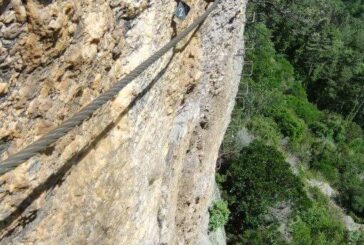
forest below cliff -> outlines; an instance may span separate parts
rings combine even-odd
[[[221,166],[216,178],[225,201],[214,204],[210,211],[210,230],[214,229],[226,222],[227,239],[229,244],[364,244],[364,83],[364,0],[280,0],[260,1],[251,1],[247,11],[246,48],[245,58],[246,62],[231,122],[221,149]],[[256,11],[256,22],[248,24]],[[252,63],[255,71],[249,76]]]

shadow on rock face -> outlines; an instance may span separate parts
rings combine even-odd
[[[2,15],[7,9],[9,5],[11,0],[5,0],[1,2],[0,3],[0,15]]]
[[[52,0],[37,0],[38,2],[44,5],[47,5],[52,3],[54,1]]]

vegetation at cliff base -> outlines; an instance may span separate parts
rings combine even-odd
[[[364,103],[364,1],[326,0],[272,0],[250,5],[253,10],[263,14],[258,17],[263,22],[249,25],[246,31],[246,40],[255,44],[253,49],[247,50],[245,59],[254,63],[254,74],[250,77],[243,77],[241,83],[232,119],[221,150],[221,157],[224,163],[216,178],[231,213],[226,228],[229,244],[364,244]],[[335,194],[329,195],[321,188],[311,183],[324,183],[334,190]],[[346,215],[352,218],[358,228],[348,228],[343,221]]]

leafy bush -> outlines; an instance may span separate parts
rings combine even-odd
[[[304,206],[309,204],[303,189],[303,185],[297,177],[292,174],[289,164],[285,162],[283,155],[273,147],[265,145],[261,142],[255,140],[251,145],[243,149],[240,153],[238,158],[230,162],[226,174],[226,181],[223,185],[224,190],[228,193],[227,199],[231,213],[231,218],[227,226],[227,230],[231,233],[237,235],[242,234],[245,229],[252,229],[256,228],[263,223],[265,214],[268,208],[279,202],[292,202],[297,206]]]
[[[337,211],[331,209],[327,207],[328,199],[316,188],[311,188],[311,193],[313,197],[314,201],[312,206],[306,210],[302,210],[296,217],[295,221],[290,225],[292,232],[293,240],[293,244],[297,245],[316,244],[328,244],[332,245],[339,244],[347,244],[347,233],[343,224],[340,219],[335,213]]]
[[[315,136],[328,139],[338,143],[344,142],[346,139],[346,123],[342,118],[342,117],[337,115],[331,114],[325,114],[325,116],[322,120],[314,122],[313,123],[309,125],[309,127],[314,134]]]
[[[259,84],[268,91],[275,90],[281,91],[282,89],[286,87],[294,81],[294,71],[292,65],[281,55],[277,54],[275,50],[274,45],[270,38],[271,34],[268,28],[263,24],[258,24],[253,27],[253,31],[248,32],[248,36],[251,33],[260,33],[260,35],[256,36],[255,44],[260,48],[247,51],[248,60],[254,60],[254,73],[252,79],[258,84]]]
[[[342,143],[346,141],[346,124],[344,120],[343,120],[341,116],[338,116],[334,114],[329,114],[325,122],[331,130],[334,141],[338,143]]]
[[[259,116],[255,116],[249,121],[248,126],[249,130],[257,137],[264,142],[270,145],[276,145],[276,146],[280,144],[281,137],[277,123],[271,118],[269,117]]]
[[[293,82],[287,90],[286,92],[288,95],[292,95],[303,100],[307,101],[307,94],[304,88],[301,83],[297,82]]]
[[[307,99],[304,99],[290,95],[286,96],[283,101],[283,107],[290,108],[294,111],[299,118],[303,119],[306,123],[310,123],[318,120],[320,117],[322,113],[312,104],[307,101]]]
[[[310,162],[310,167],[315,170],[320,172],[328,180],[332,183],[337,183],[339,180],[339,174],[338,169],[340,162],[340,160],[337,155],[337,148],[332,142],[328,141],[317,141],[312,146],[312,158]]]
[[[353,174],[349,172],[342,175],[340,184],[338,185],[339,195],[337,198],[340,205],[346,208],[351,211],[352,216],[357,222],[364,223],[364,183],[360,179],[357,174]]]
[[[364,172],[364,140],[362,131],[356,124],[346,121],[339,116],[330,114],[332,115],[326,115],[322,121],[316,122],[310,125],[311,130],[319,139],[312,146],[312,157],[310,163],[310,167],[320,172],[339,191],[338,200],[339,204],[349,210],[353,218],[358,222],[364,222],[364,184],[359,177]]]
[[[226,176],[219,173],[216,173],[215,177],[215,181],[220,191],[223,187],[222,184],[223,186],[223,184],[226,180]]]
[[[314,135],[315,136],[319,138],[332,138],[332,135],[333,133],[325,123],[318,121],[314,122],[312,122],[309,126],[309,128]]]
[[[270,110],[269,114],[273,117],[275,121],[278,125],[282,134],[285,136],[289,137],[292,142],[298,142],[302,139],[304,134],[306,130],[306,125],[304,121],[296,116],[294,112],[292,110],[282,107],[277,107]]]
[[[350,232],[349,235],[349,240],[350,244],[355,245],[359,245],[364,244],[364,231],[353,231],[355,232]]]
[[[312,242],[311,227],[310,229],[309,225],[302,221],[302,220],[299,216],[295,219],[297,220],[291,225],[292,233],[293,240],[295,245],[304,245],[311,244]]]
[[[356,164],[360,171],[364,171],[364,136],[363,138],[359,138],[352,141],[348,144],[346,145],[348,148],[349,154],[350,154],[352,159],[358,163]]]
[[[351,122],[347,122],[346,129],[346,133],[345,137],[347,140],[347,141],[351,142],[358,139],[363,139],[364,134],[362,129],[358,124]]]
[[[209,224],[209,229],[210,231],[214,231],[219,228],[223,226],[227,223],[230,213],[227,202],[223,201],[218,201],[213,204],[209,211],[210,215]]]
[[[326,207],[315,204],[315,205],[306,212],[301,215],[302,221],[309,225],[312,235],[314,241],[321,236],[324,235],[324,241],[344,241],[345,234],[345,230],[344,225],[340,222],[338,217],[334,217],[332,213],[330,213]]]
[[[239,244],[260,245],[264,244],[277,245],[281,245],[288,244],[282,238],[281,234],[279,233],[277,225],[273,225],[268,227],[263,227],[263,226],[253,230],[251,229],[244,231],[243,235],[238,237],[240,238],[235,241],[230,243],[233,244]]]

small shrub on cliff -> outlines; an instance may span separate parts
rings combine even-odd
[[[227,202],[223,201],[218,201],[213,204],[214,205],[210,208],[209,213],[210,213],[209,228],[210,231],[214,231],[219,228],[223,226],[227,223],[230,213]]]

